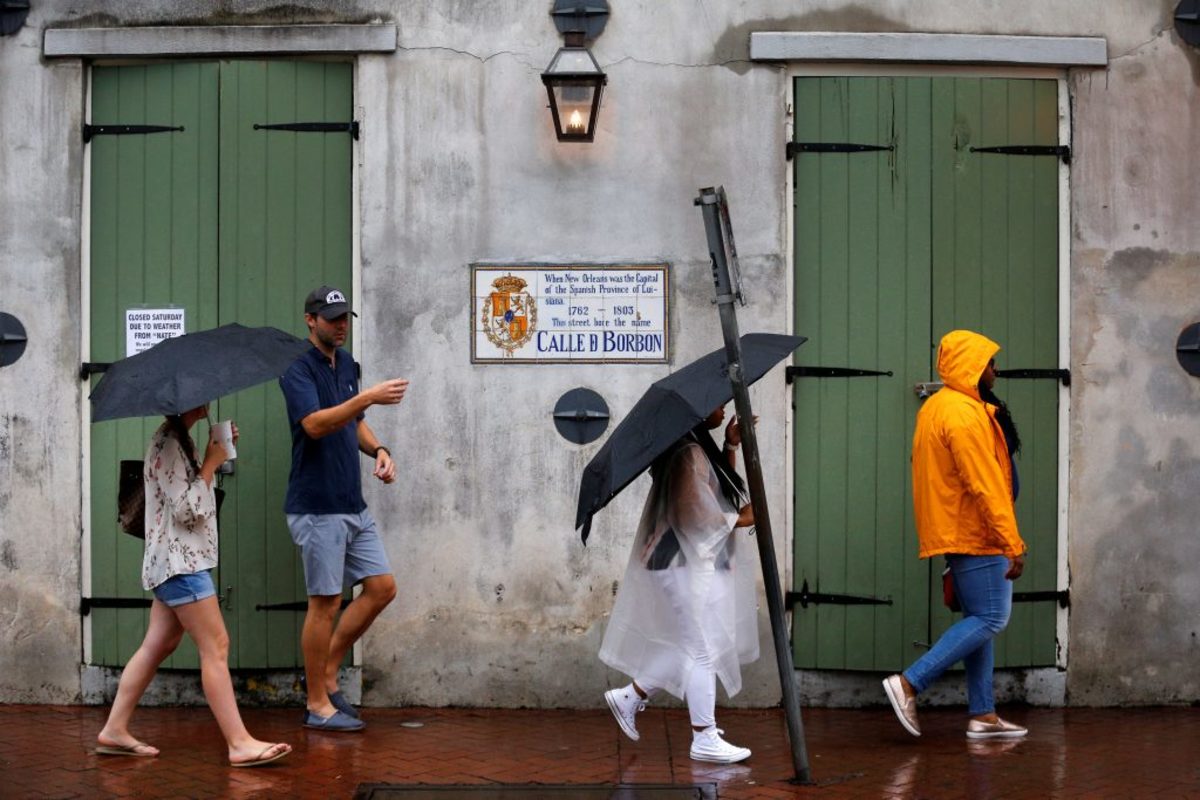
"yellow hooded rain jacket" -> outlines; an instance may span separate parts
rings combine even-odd
[[[939,346],[937,367],[944,387],[927,400],[917,415],[912,454],[914,508],[921,558],[947,554],[1022,556],[1027,549],[1018,532],[1013,503],[1011,466],[1003,432],[994,416],[994,408],[982,401],[977,387],[983,372],[1000,347],[986,337],[970,331],[956,330],[944,335]]]

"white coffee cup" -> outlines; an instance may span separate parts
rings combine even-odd
[[[233,442],[232,431],[232,420],[225,420],[215,423],[212,427],[212,434],[213,440],[221,444],[227,452],[227,459],[232,460],[237,458],[236,449]]]

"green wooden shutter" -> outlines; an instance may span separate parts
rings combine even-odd
[[[274,326],[306,338],[302,300],[323,282],[351,291],[351,175],[352,141],[350,134],[255,130],[254,125],[305,122],[348,122],[353,119],[352,66],[346,63],[281,61],[232,61],[221,65],[220,321]],[[220,417],[236,419],[242,433],[236,474],[226,479],[228,512],[223,512],[221,586],[233,586],[234,611],[225,615],[231,638],[231,665],[243,667],[289,667],[303,665],[299,644],[304,610],[265,610],[261,607],[306,601],[302,568],[282,511],[290,465],[291,441],[285,406],[277,383],[272,381],[220,401]]]
[[[983,333],[1001,344],[997,368],[1053,368],[1058,364],[1058,159],[974,152],[969,148],[1014,145],[1056,145],[1058,137],[1057,83],[1053,80],[939,79],[934,80],[933,242],[933,343],[949,330],[966,327]],[[1058,384],[1051,380],[997,380],[996,394],[1008,404],[1024,443],[1016,462],[1022,486],[1017,508],[1019,530],[1029,549],[1025,574],[1014,585],[1015,592],[1055,591],[1057,575]],[[996,643],[996,666],[1054,665],[1056,652],[1056,615],[1053,600],[1034,603],[1015,602],[1009,627]],[[934,639],[957,618],[935,601],[932,634]]]
[[[137,305],[184,307],[187,331],[211,327],[217,323],[217,68],[215,64],[165,64],[93,68],[92,122],[96,124],[137,124],[183,126],[184,132],[94,137],[91,142],[91,227],[90,361],[110,362],[125,356],[124,311]],[[99,422],[91,427],[91,596],[98,598],[149,598],[140,587],[143,542],[118,531],[115,518],[117,465],[121,459],[141,459],[159,419]],[[122,665],[140,644],[149,614],[145,609],[92,609],[92,662],[104,665]],[[187,641],[164,666],[193,667],[199,663],[193,646]]]
[[[795,155],[796,331],[813,337],[797,354],[796,363],[894,371],[894,377],[797,379],[794,390],[796,436],[795,485],[795,588],[831,594],[892,599],[892,605],[846,605],[827,603],[795,609],[794,646],[798,667],[877,670],[900,660],[927,631],[928,567],[916,560],[907,457],[917,399],[905,389],[905,376],[928,369],[929,281],[929,186],[921,177],[929,171],[929,82],[879,78],[798,79],[795,140],[807,142],[895,145],[893,152],[809,153]]]

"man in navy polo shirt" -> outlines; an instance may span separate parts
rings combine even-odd
[[[357,365],[344,349],[352,313],[343,292],[324,285],[311,292],[305,302],[305,319],[313,347],[299,357],[280,380],[293,434],[292,462],[284,508],[293,541],[300,547],[308,595],[308,607],[301,638],[308,696],[303,726],[326,731],[358,731],[366,727],[356,710],[342,694],[337,683],[338,667],[348,651],[395,596],[396,586],[382,542],[362,496],[359,453],[375,459],[373,475],[388,485],[395,480],[395,462],[365,420],[365,410],[371,405],[392,405],[402,401],[409,381],[393,378],[359,392]],[[336,619],[344,586],[362,583],[362,592]]]

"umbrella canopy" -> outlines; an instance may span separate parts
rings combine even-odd
[[[223,396],[281,376],[298,356],[312,347],[311,343],[273,327],[248,328],[235,323],[164,340],[147,350],[111,364],[91,395],[93,421],[142,416],[180,414]]]
[[[592,517],[626,486],[650,466],[654,459],[716,409],[732,400],[733,392],[728,373],[726,353],[722,347],[652,384],[584,469],[580,485],[576,523],[585,544],[589,535]],[[805,337],[776,334],[754,333],[741,336],[742,370],[747,385],[756,381],[804,342]]]

